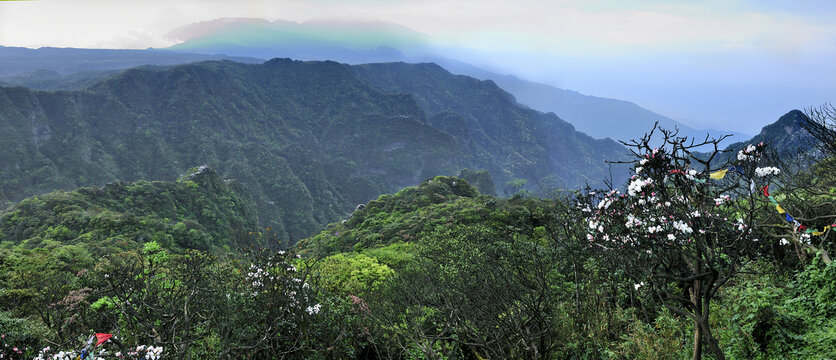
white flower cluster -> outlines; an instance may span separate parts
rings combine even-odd
[[[782,238],[781,240],[780,238],[779,244],[782,245],[789,245],[789,240],[788,242],[786,238]]]
[[[609,208],[615,200],[615,199],[607,197],[607,198],[602,199],[598,204],[597,207],[599,209],[605,209],[605,210]]]
[[[641,283],[635,284],[634,285],[635,290],[638,290],[646,284],[643,282],[639,282]]]
[[[779,169],[775,167],[759,167],[755,169],[755,174],[759,177],[763,177],[771,175],[777,175],[780,173],[780,169]]]
[[[754,155],[757,148],[753,145],[750,144],[745,148],[739,151],[737,155],[737,159],[740,161],[751,161],[755,159],[755,155]]]
[[[675,220],[677,221],[674,221],[672,226],[679,231],[685,234],[689,234],[693,232],[693,229],[684,222],[679,220]]]
[[[256,287],[260,287],[264,285],[264,281],[268,279],[272,281],[276,278],[270,275],[269,273],[260,268],[258,268],[254,265],[250,265],[250,271],[247,275],[247,279],[251,282],[252,286]]]
[[[730,196],[728,195],[722,195],[714,199],[715,205],[717,206],[721,205],[726,202],[730,200]]]
[[[654,182],[649,178],[647,179],[636,179],[631,182],[628,187],[628,192],[630,196],[634,196],[641,193],[643,187],[650,185]]]
[[[738,218],[736,224],[739,231],[743,231],[748,227],[745,223],[743,219]]]
[[[593,230],[597,229],[599,232],[603,232],[603,226],[599,225],[599,223],[594,221],[590,220],[588,226],[589,224],[589,228]]]
[[[131,349],[126,353],[117,352],[113,355],[118,359],[125,359],[138,360],[142,359],[147,360],[157,360],[162,359],[163,347],[158,347],[141,345]],[[51,354],[52,350],[50,347],[46,347],[39,352],[38,356],[32,360],[73,360],[78,359],[79,356],[76,351],[61,351],[57,353]],[[94,357],[95,360],[103,360],[102,356],[108,355],[104,349],[99,352],[98,356]]]
[[[627,222],[625,224],[626,227],[629,228],[636,226],[641,226],[643,223],[640,219],[636,217],[632,214],[628,214]]]
[[[49,355],[50,348],[48,347],[43,349],[35,359],[36,360],[76,360],[77,356],[75,351],[61,351],[58,353]]]
[[[655,226],[651,226],[647,228],[648,233],[652,234],[655,233],[661,232],[663,230],[661,225],[657,225]]]
[[[686,173],[686,177],[690,180],[694,180],[696,177],[698,173],[696,170],[692,169]]]
[[[137,355],[141,355],[141,351],[145,351],[144,359],[149,360],[159,360],[162,356],[163,348],[161,347],[148,346],[146,347],[139,345],[136,350]]]
[[[313,306],[310,306],[306,308],[307,313],[311,315],[317,314],[320,312],[321,308],[321,304],[317,304]]]

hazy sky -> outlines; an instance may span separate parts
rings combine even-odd
[[[276,1],[182,0],[101,1],[85,0],[36,0],[32,1],[0,1],[0,45],[35,47],[139,48],[172,46],[173,41],[165,36],[170,31],[185,24],[225,17],[250,17],[299,21],[318,19],[381,20],[397,23],[431,36],[439,44],[467,49],[461,54],[481,66],[588,94],[634,101],[640,105],[689,124],[753,133],[788,110],[834,101],[836,89],[836,1],[660,1],[460,0],[280,0]]]

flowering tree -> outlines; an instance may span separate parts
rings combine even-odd
[[[662,146],[653,148],[650,143],[654,130],[640,140],[626,143],[635,156],[632,175],[624,195],[618,190],[591,192],[583,198],[582,209],[587,215],[590,246],[634,279],[636,291],[648,291],[672,311],[692,319],[695,327],[693,357],[698,360],[702,355],[702,345],[707,344],[715,359],[725,358],[709,326],[710,303],[717,296],[718,290],[734,277],[758,243],[754,225],[755,213],[762,200],[757,197],[760,187],[766,184],[778,170],[773,168],[757,168],[764,144],[750,145],[739,152],[736,158],[726,156],[717,148],[722,139],[708,139],[698,142],[677,136],[677,132],[661,130]],[[697,148],[714,147],[709,153],[696,153]]]

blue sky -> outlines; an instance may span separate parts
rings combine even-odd
[[[787,111],[833,101],[836,93],[836,1],[584,1],[538,0],[373,0],[351,1],[327,0],[231,1],[210,0],[147,1],[38,0],[19,2],[0,2],[0,45],[36,47],[144,48],[173,46],[174,41],[166,36],[173,29],[191,23],[225,17],[250,17],[304,21],[316,19],[379,20],[397,23],[428,35],[437,46],[455,50],[462,59],[497,71],[594,95],[628,100],[691,125],[754,133]]]

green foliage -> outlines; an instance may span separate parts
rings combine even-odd
[[[487,170],[479,170],[461,169],[456,177],[462,178],[472,185],[482,194],[487,195],[496,196],[496,190],[494,182],[490,174]]]
[[[681,359],[688,358],[690,348],[688,348],[690,331],[688,323],[672,316],[669,311],[663,309],[657,316],[653,323],[649,324],[644,322],[634,315],[629,320],[628,332],[624,336],[624,341],[619,345],[618,354],[621,358],[634,359]]]
[[[380,263],[374,258],[361,254],[336,254],[320,260],[312,270],[313,275],[318,277],[321,286],[334,293],[350,295],[364,296],[369,293],[379,290],[381,284],[394,275],[394,271],[386,265]]]

